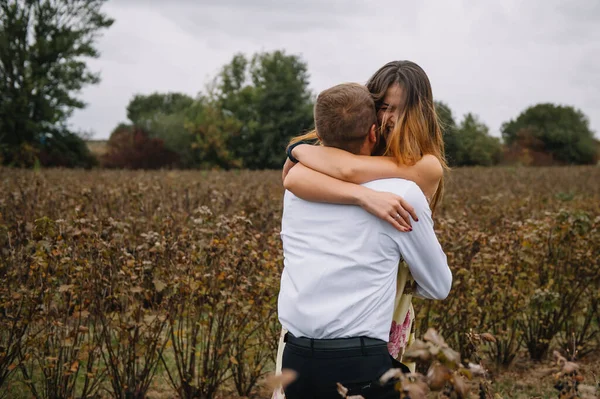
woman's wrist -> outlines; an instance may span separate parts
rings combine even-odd
[[[287,153],[288,159],[289,159],[294,163],[298,163],[299,161],[297,148],[306,144],[309,144],[304,141],[300,141],[291,145],[287,148]]]
[[[292,156],[296,159],[297,162],[300,162],[300,158],[304,148],[310,144],[304,142],[300,142],[299,144],[292,148],[291,152]]]
[[[352,205],[356,205],[364,208],[367,202],[367,199],[369,195],[371,190],[367,188],[360,185],[356,185],[354,189],[351,192],[349,200]]]

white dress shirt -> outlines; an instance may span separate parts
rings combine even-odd
[[[416,295],[431,299],[444,299],[450,291],[452,276],[444,253],[435,235],[429,205],[423,193],[415,183],[401,179],[383,179],[364,184],[367,188],[393,193],[403,197],[414,207],[419,220],[412,222],[412,232],[403,233],[357,206],[310,202],[300,199],[289,191],[285,191],[281,233],[284,255],[284,265],[278,303],[279,319],[283,327],[296,336],[323,339],[365,336],[388,341],[392,319],[399,261],[404,258],[417,285]]]

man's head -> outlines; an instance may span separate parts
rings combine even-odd
[[[314,107],[314,117],[317,134],[323,145],[342,149],[357,154],[370,155],[377,142],[377,118],[374,101],[366,87],[356,83],[345,83],[330,88],[320,93]]]

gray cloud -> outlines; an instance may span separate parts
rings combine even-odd
[[[107,137],[114,126],[125,118],[125,107],[133,94],[157,91],[181,91],[194,95],[201,91],[210,78],[237,52],[251,53],[279,49],[302,56],[308,63],[312,90],[318,91],[343,81],[363,82],[379,67],[392,59],[410,59],[421,65],[431,78],[435,97],[448,103],[459,120],[465,112],[475,112],[498,135],[501,123],[514,117],[527,106],[540,102],[554,102],[576,106],[589,116],[593,129],[600,133],[600,2],[593,0],[562,1],[552,0],[485,2],[474,0],[438,1],[434,0],[377,2],[366,0],[338,1],[196,0],[114,0],[105,9],[117,21],[100,41],[101,58],[90,63],[92,68],[101,72],[103,80],[99,86],[87,88],[81,95],[90,107],[76,113],[72,120],[74,127],[95,131],[96,137]]]

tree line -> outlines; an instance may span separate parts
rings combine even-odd
[[[63,0],[46,1],[0,0],[0,164],[25,167],[38,166],[136,168],[268,169],[281,167],[285,157],[284,150],[289,138],[313,128],[312,109],[315,97],[309,88],[308,66],[301,57],[280,51],[263,52],[248,56],[239,53],[221,69],[205,90],[195,97],[182,93],[135,94],[127,106],[127,123],[119,124],[110,135],[104,154],[96,157],[90,151],[81,134],[69,130],[67,122],[73,111],[86,105],[75,96],[84,86],[99,83],[99,76],[88,71],[85,59],[99,56],[94,43],[99,32],[111,26],[113,21],[100,11],[105,0],[85,0],[78,2]],[[598,161],[599,145],[584,114],[575,107],[545,103],[532,106],[501,126],[502,138],[491,136],[488,127],[476,115],[469,113],[457,122],[448,104],[436,101],[436,109],[443,126],[447,157],[451,166],[488,166],[504,163],[518,163],[527,165],[590,164]]]

